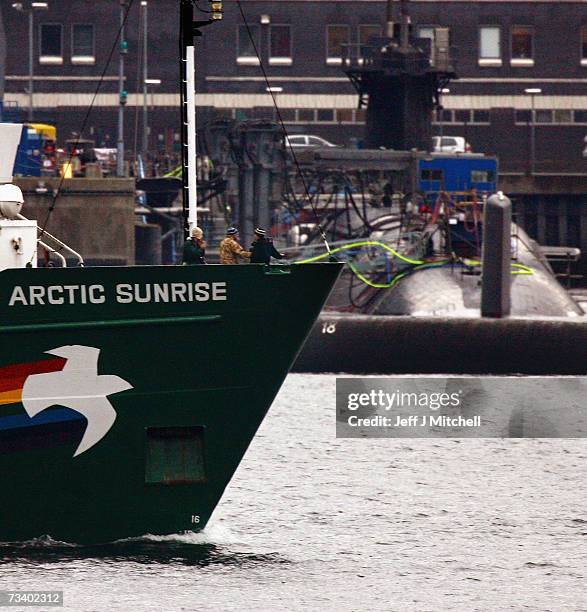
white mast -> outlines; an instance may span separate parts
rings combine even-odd
[[[195,49],[193,44],[186,47],[186,110],[187,136],[187,174],[188,180],[187,184],[188,188],[187,192],[188,204],[188,222],[190,233],[197,224],[197,197],[196,144],[197,140],[196,133],[196,112],[195,89]]]
[[[197,28],[208,25],[222,18],[222,0],[210,0],[210,18],[204,21],[194,21],[193,16],[195,0],[180,0],[180,20],[182,55],[182,69],[184,73],[182,85],[182,99],[183,103],[182,112],[183,117],[182,142],[183,147],[182,156],[182,175],[184,191],[184,204],[187,211],[187,220],[190,233],[197,224],[198,219],[197,210],[197,186],[196,145],[197,141],[196,132],[195,53],[194,36],[202,36]]]

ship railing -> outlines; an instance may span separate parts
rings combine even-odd
[[[67,267],[67,263],[65,257],[55,249],[45,243],[41,240],[39,238],[38,243],[39,245],[48,252],[54,255],[59,259],[61,263],[61,267]]]
[[[351,43],[342,45],[342,65],[348,69],[358,69],[364,71],[387,71],[393,73],[402,73],[419,74],[434,70],[452,72],[454,68],[452,57],[452,48],[444,50],[436,50],[435,60],[431,60],[430,49],[425,50],[418,48],[419,53],[411,54],[400,53],[395,46],[388,46],[389,39],[372,39],[367,43]]]
[[[558,272],[554,275],[558,278],[565,280],[567,289],[570,290],[571,286],[573,280],[581,280],[585,277],[581,274],[574,274],[572,268],[572,264],[580,259],[581,255],[581,250],[575,247],[559,246],[541,246],[539,248],[541,254],[546,258],[549,263],[557,263],[564,264],[564,271]]]
[[[38,238],[38,243],[44,248],[48,249],[50,252],[55,254],[64,261],[66,260],[58,251],[65,251],[72,255],[77,261],[78,267],[84,267],[84,262],[83,258],[79,253],[56,237],[45,230],[43,232],[37,224],[37,231],[42,231],[42,236],[52,241],[58,248],[49,247]],[[30,220],[19,213],[18,218],[22,220]],[[65,261],[65,266],[67,265]]]
[[[364,71],[383,71],[395,73],[424,73],[430,70],[430,64],[428,58],[417,56],[405,56],[393,55],[387,56],[380,54],[375,54],[375,48],[364,45],[349,45],[349,54],[342,59],[342,64],[345,68],[352,69],[360,69]]]

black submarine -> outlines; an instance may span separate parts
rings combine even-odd
[[[433,111],[441,109],[441,90],[457,76],[446,29],[436,28],[433,39],[414,38],[406,0],[399,3],[388,1],[386,36],[361,45],[347,45],[342,67],[358,92],[360,106],[366,106],[365,149],[317,149],[297,154],[311,191],[298,208],[298,223],[290,231],[289,257],[298,261],[342,260],[348,262],[293,368],[299,372],[394,373],[547,374],[586,374],[587,326],[583,312],[557,280],[541,248],[509,217],[500,235],[487,220],[488,204],[497,192],[497,159],[476,153],[430,153]],[[483,299],[490,300],[491,287],[502,285],[507,296],[507,306],[497,312],[483,312]],[[492,277],[491,262],[500,251],[504,252],[503,279]],[[296,201],[304,200],[301,188]]]

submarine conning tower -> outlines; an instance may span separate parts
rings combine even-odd
[[[448,28],[433,28],[431,38],[417,38],[413,34],[408,8],[408,0],[387,0],[386,36],[381,38],[371,38],[366,44],[346,45],[343,54],[343,69],[359,93],[359,108],[367,107],[365,148],[372,149],[382,148],[400,150],[429,150],[431,141],[432,113],[435,108],[440,109],[440,94],[450,80],[457,78],[450,46]]]

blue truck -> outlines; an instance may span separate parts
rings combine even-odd
[[[422,194],[426,194],[426,199],[434,200],[442,192],[453,194],[469,193],[474,189],[479,196],[488,195],[496,192],[497,186],[498,163],[497,158],[478,154],[432,154],[419,160],[418,179],[419,189]]]

